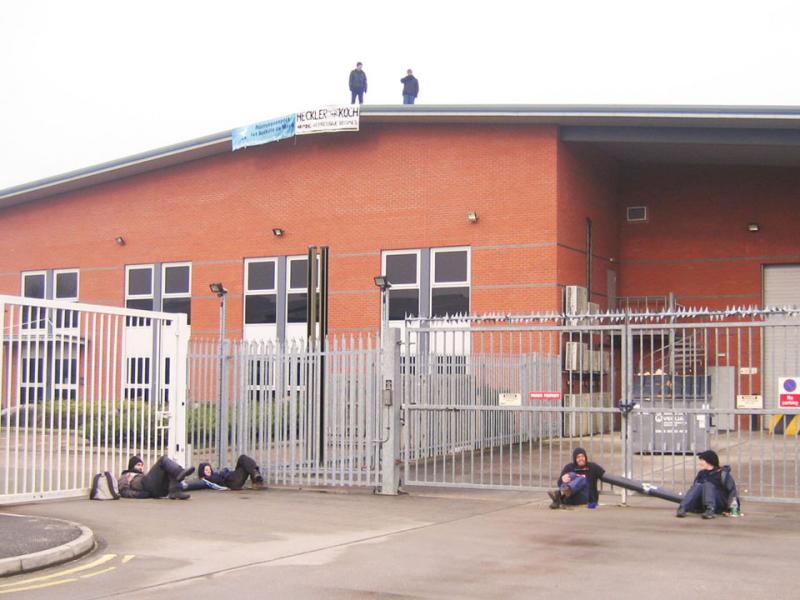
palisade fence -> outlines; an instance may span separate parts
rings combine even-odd
[[[762,309],[739,307],[719,311],[682,308],[671,311],[593,314],[465,317],[458,319],[409,319],[406,324],[402,355],[404,484],[411,485],[545,490],[554,486],[562,466],[570,461],[573,448],[580,446],[608,471],[678,491],[688,488],[697,470],[695,454],[710,447],[718,451],[723,462],[731,465],[744,498],[800,502],[800,396],[789,392],[800,380],[800,312],[795,307]]]
[[[219,339],[195,339],[191,341],[189,356],[189,403],[187,411],[188,443],[191,463],[210,462],[216,465],[233,466],[239,454],[250,454],[261,466],[266,483],[287,485],[378,486],[381,480],[380,463],[381,440],[386,435],[380,400],[380,345],[376,336],[360,336],[328,336],[324,351],[320,344],[300,342],[226,341],[221,345]]]
[[[577,445],[608,471],[678,491],[688,487],[696,471],[695,453],[711,447],[731,466],[744,498],[800,503],[800,395],[800,310],[789,308],[665,311],[409,319],[402,329],[386,329],[383,336],[328,336],[324,343],[189,339],[185,316],[71,303],[0,296],[0,504],[84,494],[97,471],[121,472],[131,454],[140,454],[148,465],[164,453],[187,465],[208,462],[231,468],[242,453],[255,457],[269,485],[364,486],[393,494],[400,472],[405,485],[541,490],[550,488]]]
[[[185,370],[188,330],[185,315],[103,307],[76,303],[0,296],[0,330],[3,334],[0,349],[0,504],[73,496],[85,494],[95,473],[106,470],[119,474],[132,454],[139,454],[148,465],[164,453],[183,461]]]

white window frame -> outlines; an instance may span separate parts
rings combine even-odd
[[[161,278],[159,306],[157,310],[164,311],[164,301],[171,299],[188,299],[190,304],[189,307],[189,315],[187,315],[187,319],[191,320],[192,276],[192,263],[187,261],[180,261],[182,262],[161,263]],[[188,288],[186,292],[176,292],[166,293],[166,270],[175,267],[188,267]]]
[[[296,287],[291,287],[291,270],[292,262],[302,260],[307,262],[308,256],[305,255],[286,256],[286,269],[285,280],[286,278],[285,306],[284,317],[287,328],[291,325],[297,326],[303,324],[305,327],[306,321],[290,323],[288,315],[289,305],[289,296],[292,294],[307,293],[307,287],[298,288]],[[319,284],[319,277],[318,279],[316,288],[316,292],[319,293],[320,289]],[[319,255],[317,255],[317,262],[319,268]]]
[[[245,326],[250,327],[269,326],[276,327],[279,319],[277,312],[278,301],[278,260],[275,256],[268,258],[250,258],[244,259],[243,287],[245,297],[242,308],[242,322]],[[265,296],[267,295],[274,295],[276,303],[276,318],[275,323],[246,323],[246,317],[247,297],[252,296]],[[272,289],[259,289],[251,290],[249,287],[248,274],[249,276],[249,265],[258,263],[272,263],[274,268],[273,275],[273,285]]]
[[[25,297],[25,281],[26,277],[31,276],[41,275],[44,280],[44,295],[43,299],[48,299],[47,270],[36,270],[34,271],[25,271],[21,273],[20,288],[20,296]]]
[[[47,320],[46,322],[47,309],[32,307],[23,307],[21,313],[23,321],[22,328],[27,331],[40,331],[47,328]],[[20,286],[20,296],[25,297],[25,281],[27,277],[38,276],[42,276],[43,280],[43,299],[48,299],[48,279],[46,270],[37,270],[35,271],[26,271],[21,273]],[[30,317],[35,315],[35,319]]]
[[[79,269],[55,269],[53,272],[53,299],[66,302],[78,302],[80,295],[80,274]],[[60,315],[62,324],[58,327],[59,317],[57,313],[54,318],[54,325],[62,335],[66,331],[78,331],[78,313],[74,311],[62,311],[67,314]],[[70,274],[73,273],[76,275],[76,289],[75,296],[69,297],[58,297],[58,276],[61,274]],[[74,319],[74,326],[70,326],[65,323],[72,323]]]
[[[382,251],[381,260],[381,273],[387,277],[387,257],[395,255],[415,255],[416,259],[416,282],[413,284],[406,283],[402,284],[395,284],[389,279],[391,285],[391,289],[395,290],[414,289],[418,291],[418,314],[420,311],[421,279],[421,249],[404,249],[400,250],[386,250]],[[403,319],[390,321],[393,323],[401,323],[405,321]]]
[[[53,299],[56,300],[76,302],[80,299],[80,273],[79,269],[55,269],[53,272]],[[58,276],[61,274],[70,274],[73,273],[76,275],[76,293],[74,297],[58,297]]]
[[[192,285],[192,262],[174,262],[172,263],[162,263],[161,268],[161,306],[163,310],[163,299],[183,298],[187,298],[191,299]],[[189,267],[188,288],[186,292],[176,292],[166,293],[166,270],[175,267]]]
[[[470,311],[472,306],[471,291],[471,250],[469,246],[458,246],[456,247],[440,247],[431,249],[430,286],[430,304],[431,316],[433,313],[433,294],[435,289],[466,287],[469,289],[469,301]],[[466,252],[466,280],[455,282],[448,282],[436,283],[437,254],[453,252],[460,252],[462,251]]]
[[[154,279],[155,269],[155,265],[151,263],[149,264],[144,264],[126,265],[125,276],[125,304],[127,307],[127,301],[132,300],[149,299],[154,301],[155,297]],[[132,270],[143,269],[145,268],[149,268],[151,273],[151,290],[150,294],[131,294],[129,290],[129,272]]]

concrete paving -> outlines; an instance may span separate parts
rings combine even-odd
[[[542,494],[420,488],[398,497],[376,496],[363,491],[322,492],[287,490],[195,493],[190,501],[124,500],[113,502],[67,501],[13,507],[13,512],[34,516],[47,515],[84,523],[93,530],[101,545],[94,554],[67,565],[0,581],[0,593],[22,598],[225,598],[541,598],[548,597],[642,598],[796,598],[795,558],[800,524],[800,506],[746,503],[743,518],[674,518],[675,504],[636,496],[629,507],[618,506],[616,496],[605,495],[598,509],[549,510]]]

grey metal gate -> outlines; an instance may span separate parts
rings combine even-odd
[[[680,491],[688,487],[696,472],[695,453],[713,447],[733,469],[744,497],[766,500],[800,502],[800,400],[766,396],[782,381],[800,377],[797,354],[776,356],[765,341],[780,335],[784,346],[800,347],[800,320],[797,309],[734,308],[720,311],[682,309],[664,312],[622,312],[599,315],[539,315],[520,317],[472,317],[457,321],[411,319],[406,324],[402,361],[404,484],[544,490],[552,486],[574,447],[581,446],[606,470]]]
[[[380,400],[381,351],[378,339],[372,336],[331,338],[324,351],[318,346],[297,342],[285,344],[273,342],[227,341],[196,339],[190,343],[189,378],[189,403],[187,413],[188,446],[192,463],[209,462],[223,466],[234,466],[238,454],[248,454],[257,460],[267,483],[283,485],[315,485],[379,486],[381,482],[381,454],[385,415]]]

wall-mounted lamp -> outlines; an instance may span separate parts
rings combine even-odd
[[[746,229],[750,232],[756,232],[760,231],[760,225],[757,223],[749,223]]]
[[[284,230],[280,228],[274,228],[273,227],[272,232],[276,237],[282,237],[284,234]]]
[[[225,289],[223,284],[219,282],[209,284],[210,291],[216,295],[221,298],[227,294],[227,290]]]
[[[391,284],[386,276],[382,275],[374,277],[374,282],[377,287],[379,287],[382,292],[387,290],[391,288]]]
[[[478,216],[476,212],[472,211],[471,211],[467,213],[467,219],[469,223],[473,224],[477,223],[478,219]]]
[[[115,237],[114,240],[119,246],[123,246],[127,243],[126,242],[123,236],[120,235]]]

